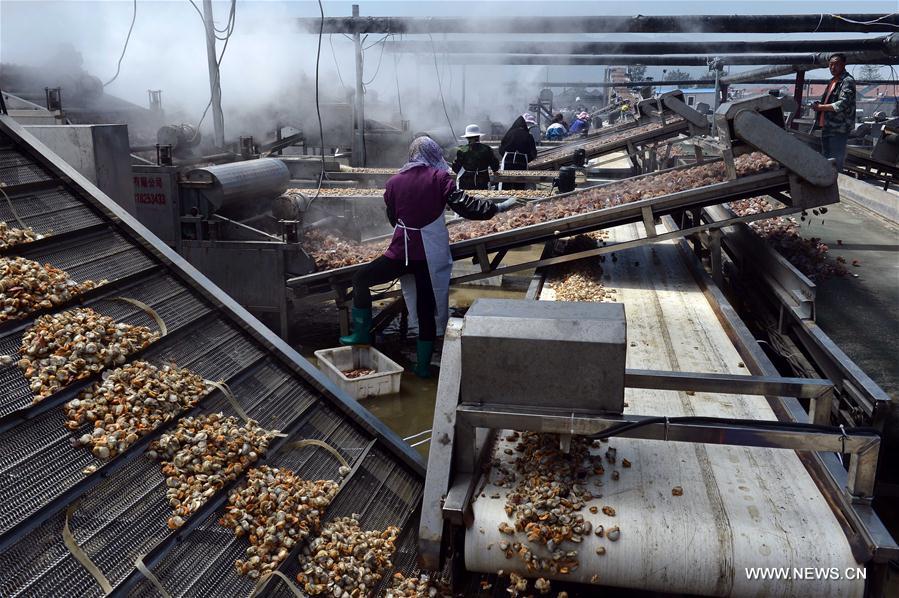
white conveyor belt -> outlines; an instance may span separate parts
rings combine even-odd
[[[591,514],[586,507],[580,513],[594,525],[619,526],[622,534],[616,543],[591,534],[582,544],[564,543],[563,550],[579,550],[579,569],[556,579],[665,592],[723,596],[863,596],[864,580],[853,579],[857,565],[845,535],[827,503],[794,451],[613,438],[609,444],[593,450],[603,453],[608,445],[617,448],[618,467],[606,464],[605,476],[588,479],[589,490],[604,494],[587,505],[612,506],[617,515]],[[613,297],[625,304],[628,330],[627,368],[747,374],[738,353],[683,263],[673,241],[619,252],[615,264],[609,257],[604,264],[606,287],[617,289]],[[687,415],[776,420],[764,397],[760,397],[627,389],[625,413],[677,416]],[[508,490],[489,483],[477,495],[473,505],[474,525],[465,532],[466,567],[477,572],[526,571],[517,556],[508,560],[498,546],[501,540],[527,542],[521,532],[513,539],[497,530],[499,522],[515,523],[502,510]],[[791,579],[770,580],[748,579],[747,567],[825,568],[810,575],[821,579],[799,579],[789,570]],[[610,240],[621,241],[636,237],[636,224],[612,229]],[[494,457],[511,464],[516,456],[503,453],[513,445],[502,440]],[[672,496],[674,486],[682,486],[683,496]],[[610,479],[614,467],[620,471],[620,481]],[[546,287],[541,299],[552,299],[552,290]],[[633,463],[629,469],[620,467],[624,457]],[[549,554],[527,543],[541,557]],[[601,544],[607,549],[603,556],[595,554]]]

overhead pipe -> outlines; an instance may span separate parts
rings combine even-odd
[[[829,54],[818,53],[816,54],[753,54],[691,56],[639,55],[597,55],[591,56],[559,54],[511,54],[507,55],[491,54],[460,54],[450,55],[445,59],[448,64],[485,65],[646,65],[669,66],[706,66],[714,61],[727,65],[786,65],[807,67],[806,70],[826,67]],[[859,53],[848,61],[852,64],[899,64],[899,57],[878,53]],[[787,69],[778,74],[786,74],[796,71]]]
[[[899,25],[899,15],[857,14],[835,15],[821,13],[797,15],[706,15],[626,16],[581,16],[576,19],[565,16],[479,18],[381,17],[326,17],[323,22],[318,18],[297,18],[298,27],[305,32],[318,33],[322,23],[324,33],[362,34],[379,33],[412,34],[445,33],[527,33],[531,34],[624,33],[739,33],[882,32],[893,33]]]
[[[748,82],[748,81],[760,79],[768,79],[779,76],[796,73],[821,67],[817,66],[799,65],[775,65],[725,76],[721,78],[721,83],[728,85]]]
[[[600,82],[544,82],[539,85],[546,88],[598,88],[621,87],[666,86],[697,85],[714,85],[715,79],[664,80],[659,80],[632,81],[624,83]],[[889,79],[856,79],[857,85],[894,85],[896,81]],[[743,81],[742,83],[756,84],[761,83],[779,83],[792,85],[795,80],[784,78],[778,79],[758,78],[750,81]],[[805,79],[806,84],[828,84],[830,79]]]
[[[437,52],[455,54],[491,54],[496,53],[519,54],[557,54],[562,46],[567,54],[582,55],[611,54],[638,55],[674,54],[685,55],[716,53],[789,53],[814,52],[886,51],[889,47],[889,36],[875,38],[849,39],[755,41],[646,42],[575,42],[571,43],[556,41],[504,41],[494,42],[486,41],[473,44],[469,41],[446,41],[436,42],[433,47],[428,41],[389,41],[384,44],[387,51],[411,53],[430,53],[436,48]]]

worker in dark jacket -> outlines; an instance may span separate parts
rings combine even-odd
[[[816,119],[812,130],[821,129],[822,152],[825,157],[835,159],[838,171],[842,169],[846,153],[848,138],[855,125],[856,107],[856,88],[854,79],[846,70],[846,58],[844,54],[836,53],[829,58],[829,67],[832,77],[820,101],[813,102],[812,109],[816,114]]]
[[[472,189],[488,189],[490,181],[490,170],[497,171],[500,166],[498,158],[491,147],[480,142],[481,131],[477,124],[467,125],[463,138],[468,139],[468,145],[459,148],[452,166],[452,170],[457,173],[456,184],[459,189],[467,190]]]
[[[449,236],[444,217],[446,205],[465,219],[485,220],[518,204],[511,199],[498,204],[485,200],[475,199],[456,189],[456,185],[439,145],[428,137],[418,137],[411,144],[409,161],[387,182],[384,196],[389,220],[395,230],[390,244],[385,253],[359,270],[353,278],[352,334],[339,338],[342,345],[371,344],[372,307],[371,286],[400,279],[411,326],[418,326],[417,362],[413,372],[420,377],[428,377],[430,361],[436,336],[444,332],[448,318],[448,291],[453,262],[449,245]]]
[[[527,164],[536,158],[537,154],[536,144],[528,129],[528,125],[523,115],[517,118],[504,136],[499,147],[499,152],[501,156],[501,170],[527,170]],[[527,186],[522,183],[518,184],[500,184],[505,189],[523,189]]]

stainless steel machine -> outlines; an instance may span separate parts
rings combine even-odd
[[[289,299],[284,281],[292,275],[308,272],[313,266],[299,244],[297,220],[280,220],[272,214],[290,180],[290,170],[282,160],[271,158],[262,158],[189,169],[172,166],[134,166],[136,216],[141,222],[254,314],[276,314],[282,336],[287,334]]]
[[[557,440],[560,453],[569,453],[575,438],[594,440],[594,446],[608,448],[599,441],[625,439],[657,441],[655,453],[664,453],[667,443],[690,443],[697,446],[719,445],[843,453],[849,457],[848,477],[844,488],[837,483],[830,489],[847,498],[848,510],[841,515],[854,524],[880,526],[870,509],[881,439],[871,430],[829,426],[833,388],[830,380],[630,369],[625,368],[628,339],[624,305],[611,303],[563,303],[544,301],[478,299],[463,319],[451,319],[446,333],[418,540],[420,561],[427,569],[452,571],[464,562],[465,570],[496,573],[496,567],[562,581],[614,585],[626,576],[605,566],[615,560],[606,554],[601,531],[594,535],[589,529],[575,540],[543,545],[526,536],[509,513],[509,484],[496,481],[496,468],[501,478],[514,481],[515,440],[525,431],[538,432]],[[624,389],[682,392],[683,401],[707,401],[714,395],[781,396],[809,399],[811,407],[806,423],[696,416],[684,417],[628,412]],[[634,554],[634,543],[664,556],[676,548],[665,544],[665,533],[627,527],[621,544],[634,560],[631,569],[640,569],[651,556]],[[608,475],[604,493],[628,492],[639,495],[654,491],[642,477],[609,487]],[[735,552],[733,570],[758,560],[754,555]],[[539,465],[526,480],[527,485],[540,484]],[[580,568],[559,565],[561,559],[579,559]],[[593,489],[594,505],[612,501]],[[592,475],[575,481],[584,488],[595,483]],[[565,500],[569,488],[561,486],[555,495]],[[534,566],[517,560],[526,551]],[[819,539],[794,539],[810,546]],[[607,468],[616,461],[606,453]],[[537,500],[529,507],[542,512]],[[783,504],[780,508],[792,510],[797,505]],[[606,518],[609,526],[619,520]]]

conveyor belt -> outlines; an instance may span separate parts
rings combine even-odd
[[[700,207],[783,190],[789,187],[789,175],[787,170],[780,169],[705,186],[560,219],[456,242],[450,245],[454,261],[476,256],[479,245],[491,252],[523,246],[627,223],[642,221],[642,209],[650,206],[654,215],[659,216],[682,209]],[[305,287],[309,292],[330,290],[330,283],[351,280],[353,274],[362,264],[313,273],[288,280],[288,286]],[[575,191],[536,202],[549,202],[585,192]],[[687,166],[671,170],[691,168]]]
[[[629,145],[637,145],[664,140],[689,131],[690,126],[687,120],[679,118],[673,122],[652,130],[644,132],[633,131],[634,134],[618,139],[612,139],[605,141],[601,138],[574,145],[565,145],[539,156],[528,165],[535,169],[555,169],[574,161],[574,152],[578,149],[584,149],[588,159],[627,149]],[[627,131],[618,133],[623,136]]]
[[[360,509],[364,505],[410,530],[408,522],[418,507],[424,469],[418,455],[284,343],[256,321],[108,198],[94,194],[86,180],[5,116],[0,116],[0,180],[24,223],[49,237],[7,249],[5,255],[24,256],[65,269],[76,280],[110,281],[67,306],[86,305],[117,320],[156,328],[156,323],[147,313],[115,297],[129,297],[151,305],[166,323],[169,333],[133,356],[160,366],[172,362],[210,379],[227,381],[244,410],[264,427],[286,431],[290,437],[275,440],[268,457],[297,468],[299,475],[314,478],[333,465],[318,452],[306,450],[293,461],[277,452],[285,442],[308,436],[325,437],[354,465],[361,463],[351,481],[371,479],[381,489],[398,487],[400,477],[406,490],[362,493],[362,485],[346,495],[346,509]],[[67,506],[72,505],[71,528],[78,544],[120,592],[141,580],[133,561],[145,552],[148,566],[180,560],[169,557],[176,535],[165,523],[171,513],[159,464],[142,456],[147,444],[176,422],[160,427],[108,462],[97,461],[86,448],[72,446],[71,440],[87,430],[65,430],[63,403],[76,395],[79,388],[99,378],[99,374],[63,389],[36,405],[18,366],[0,367],[0,596],[102,595],[99,585],[65,548],[61,534]],[[216,595],[234,595],[242,581],[224,559],[221,567],[156,572],[166,585],[228,588]],[[23,321],[7,322],[0,329],[0,354],[14,353],[37,314]],[[187,413],[236,412],[222,394],[215,390]],[[210,515],[201,509],[177,532],[190,538]],[[0,217],[17,226],[5,200],[0,197]],[[226,498],[228,485],[208,500],[208,510]],[[368,459],[378,458],[386,467],[368,467]],[[89,464],[99,468],[95,473],[82,473]]]
[[[611,506],[618,512],[612,517],[583,510],[584,517],[596,524],[621,527],[621,539],[614,543],[590,535],[578,546],[580,568],[564,578],[585,581],[598,574],[599,584],[665,592],[711,595],[764,596],[861,596],[865,588],[863,579],[783,580],[776,585],[747,578],[743,567],[837,567],[841,572],[858,565],[839,520],[794,451],[614,438],[606,446],[616,447],[620,480],[610,480],[608,475],[584,479],[585,487],[601,480],[603,498],[590,504]],[[604,263],[603,284],[618,291],[611,296],[625,305],[628,323],[627,367],[742,374],[747,371],[730,339],[683,263],[673,242],[619,252],[617,261]],[[626,389],[625,413],[776,419],[763,397]],[[507,519],[502,509],[503,501],[490,498],[494,492],[505,494],[507,490],[488,484],[474,501],[474,524],[466,534],[466,563],[477,570],[493,571],[510,566],[503,556],[485,547],[502,539],[496,524]],[[623,241],[639,236],[635,225],[610,229],[610,241]],[[508,462],[505,443],[499,443],[494,457]],[[553,300],[553,290],[545,284],[541,299]],[[682,486],[683,496],[672,496],[673,486]],[[629,469],[619,466],[624,457],[633,463]],[[600,544],[607,549],[602,557],[594,553]]]

